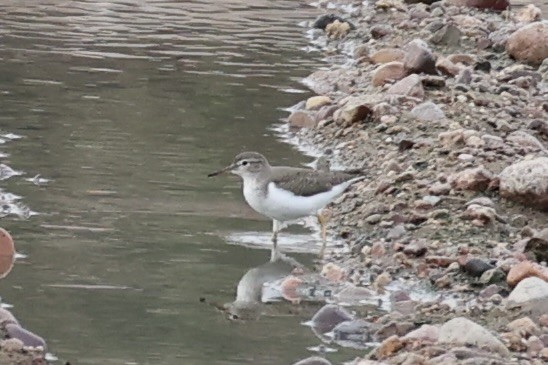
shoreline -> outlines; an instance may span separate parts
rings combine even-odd
[[[326,65],[303,81],[316,95],[294,106],[288,118],[291,140],[299,146],[311,146],[314,151],[334,151],[329,157],[336,166],[367,168],[369,177],[328,208],[331,216],[330,233],[342,239],[344,246],[330,249],[321,276],[333,285],[348,285],[363,290],[363,299],[373,293],[389,296],[390,308],[383,316],[352,317],[352,321],[360,320],[359,333],[373,338],[376,343],[364,359],[355,359],[354,364],[540,364],[548,360],[548,272],[546,267],[548,244],[548,56],[539,44],[548,43],[548,23],[534,5],[508,13],[451,5],[468,3],[454,0],[431,4],[406,4],[397,0],[381,0],[367,4],[341,0],[315,3],[327,13],[316,20],[309,33],[312,44],[326,54]],[[435,299],[413,295],[416,288],[430,290]],[[501,1],[479,1],[483,4],[500,6]],[[533,28],[538,38],[529,43]]]

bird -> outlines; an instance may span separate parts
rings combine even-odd
[[[326,247],[326,219],[318,212],[345,192],[349,187],[365,178],[364,172],[360,170],[340,171],[323,171],[305,168],[282,166],[271,166],[266,157],[259,152],[241,152],[234,158],[233,162],[224,168],[209,174],[208,178],[226,173],[231,173],[239,176],[243,181],[243,195],[248,205],[256,211],[272,220],[272,241],[271,260],[276,260],[280,254],[278,247],[278,235],[286,222],[310,216],[316,216],[321,227],[322,235],[322,244],[318,257],[323,258]]]

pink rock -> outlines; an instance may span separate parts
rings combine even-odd
[[[519,282],[528,277],[532,277],[533,276],[538,277],[548,282],[548,269],[540,265],[530,261],[523,261],[518,264],[513,266],[510,270],[507,276],[507,281],[508,285],[512,287],[516,286]]]
[[[406,74],[403,63],[396,61],[386,63],[380,66],[374,71],[371,82],[373,86],[381,86],[388,82],[395,81],[402,79]]]
[[[460,172],[456,174],[451,176],[449,179],[452,187],[459,190],[469,190],[482,191],[487,189],[493,178],[493,174],[482,166],[479,167],[467,169]]]
[[[542,11],[536,6],[532,4],[530,4],[520,9],[515,16],[515,19],[520,22],[529,23],[535,21],[541,20],[542,18]]]
[[[289,116],[288,121],[290,126],[296,128],[313,128],[318,124],[314,117],[310,114],[306,112],[302,111],[295,111]]]
[[[511,34],[506,43],[506,50],[508,54],[517,60],[526,63],[536,66],[540,65],[545,58],[548,58],[548,21],[541,21],[528,24]]]
[[[422,83],[421,78],[416,74],[412,74],[393,84],[388,90],[387,93],[392,94],[406,95],[422,99],[425,93]]]
[[[443,57],[440,57],[435,64],[437,69],[444,74],[453,77],[458,75],[462,68],[462,67],[457,65],[452,62],[447,58]]]

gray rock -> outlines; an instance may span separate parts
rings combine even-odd
[[[509,352],[502,342],[495,337],[492,333],[480,325],[464,317],[457,317],[449,321],[442,325],[439,331],[439,342],[444,343],[449,343],[465,345],[472,345],[478,347],[486,347],[503,355],[508,356]]]
[[[450,46],[451,47],[459,45],[462,34],[459,28],[452,24],[447,24],[433,34],[430,40],[434,44]]]
[[[497,268],[493,269],[491,269],[484,272],[481,276],[479,280],[482,284],[495,284],[504,281],[506,277],[505,273],[501,270]]]
[[[47,348],[45,340],[39,336],[23,328],[15,323],[8,323],[5,327],[7,333],[10,338],[14,338],[18,339],[23,342],[24,346],[35,347],[41,347],[45,350]]]
[[[516,304],[520,304],[528,302],[534,300],[544,299],[548,299],[548,283],[545,281],[537,277],[530,277],[524,279],[517,284],[508,297],[508,301]]]
[[[407,53],[404,59],[404,66],[405,70],[409,73],[418,73],[437,74],[435,63],[435,58],[427,43],[419,39],[415,39],[406,45]]]
[[[439,106],[434,103],[430,101],[428,101],[414,107],[411,111],[411,115],[417,119],[423,121],[435,121],[445,119],[445,115]]]
[[[323,307],[312,317],[311,321],[311,325],[314,330],[322,334],[332,331],[337,325],[345,321],[354,320],[353,316],[345,309],[337,305],[332,304],[328,304]]]
[[[500,193],[503,197],[520,202],[525,205],[535,207],[544,211],[548,211],[548,157],[539,157],[534,159],[520,161],[505,168],[499,176],[500,180]]]
[[[387,93],[392,94],[407,95],[422,99],[424,96],[424,90],[421,79],[417,74],[412,74],[398,81],[390,87],[387,91]]]

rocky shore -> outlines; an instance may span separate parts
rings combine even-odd
[[[289,132],[300,145],[320,153],[328,152],[333,165],[365,169],[369,177],[329,207],[331,232],[343,240],[345,244],[331,249],[322,272],[323,284],[330,288],[326,301],[332,303],[317,313],[311,324],[323,323],[326,343],[350,343],[364,349],[364,357],[353,360],[353,364],[544,364],[548,359],[548,107],[548,24],[538,7],[531,5],[510,11],[505,0],[446,0],[427,4],[401,0],[355,1],[324,1],[314,3],[326,13],[311,24],[310,41],[326,55],[327,67],[311,74],[304,82],[317,95],[295,106],[287,120]],[[305,290],[314,279],[295,274],[282,281],[283,297],[295,303],[311,299]],[[346,310],[344,304],[360,305],[381,296],[385,303],[384,312]],[[326,358],[312,357],[297,364],[330,364]]]

